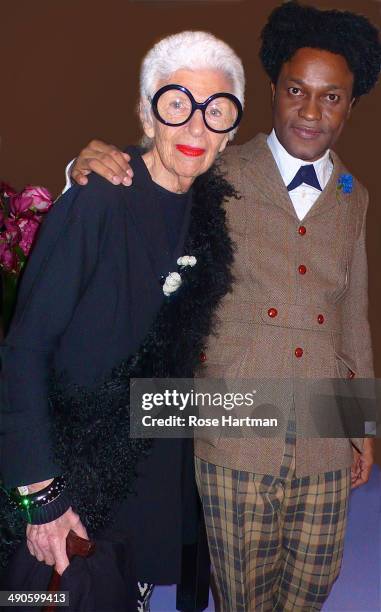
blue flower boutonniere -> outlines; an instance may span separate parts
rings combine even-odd
[[[337,191],[340,191],[345,194],[350,194],[353,190],[353,186],[354,180],[352,175],[350,174],[341,174],[338,179],[337,186]]]

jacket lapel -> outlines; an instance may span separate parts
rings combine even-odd
[[[309,219],[315,216],[326,213],[330,209],[339,205],[345,205],[345,199],[338,187],[338,181],[341,174],[345,172],[345,168],[336,154],[331,150],[331,156],[333,163],[333,170],[327,185],[326,186],[304,218],[303,221],[308,218]]]
[[[274,158],[267,144],[267,135],[260,134],[241,148],[240,154],[242,161],[242,169],[246,177],[251,183],[253,192],[260,192],[262,196],[281,208],[299,222],[293,205]],[[346,171],[338,156],[332,151],[333,170],[327,186],[321,193],[312,207],[303,219],[303,221],[317,215],[325,213],[329,209],[345,202],[345,196],[337,189],[339,176]]]
[[[240,155],[243,162],[242,169],[245,174],[245,180],[248,180],[252,187],[253,194],[258,192],[265,198],[275,205],[280,207],[288,214],[297,219],[297,217],[286,187],[283,182],[282,178],[274,158],[267,144],[267,136],[259,133],[256,137],[241,147]]]

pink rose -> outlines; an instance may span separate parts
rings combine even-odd
[[[12,219],[4,219],[5,231],[4,233],[6,241],[10,247],[18,244],[22,237],[22,233],[16,221]]]
[[[4,243],[5,242],[0,242],[0,265],[3,267],[5,271],[10,272],[18,272],[19,266],[19,262],[17,257],[15,253],[11,249],[8,244]]]
[[[35,239],[36,233],[40,226],[39,222],[35,217],[34,218],[22,220],[19,224],[22,236],[21,240],[19,243],[20,248],[21,248],[25,255],[28,255]]]
[[[33,204],[33,198],[30,196],[24,195],[24,191],[10,198],[10,209],[12,214],[16,217],[20,216],[28,210]]]
[[[17,193],[10,185],[5,182],[0,182],[0,194],[4,194],[5,196],[10,197],[15,196]]]
[[[50,193],[47,189],[43,187],[28,186],[22,191],[21,195],[26,198],[27,197],[32,198],[32,203],[31,207],[36,210],[40,212],[46,212],[52,205],[52,197]]]

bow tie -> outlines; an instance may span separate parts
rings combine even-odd
[[[301,166],[293,179],[287,187],[287,191],[292,191],[304,183],[309,185],[321,191],[322,191],[321,187],[318,180],[315,169],[313,163],[308,165],[303,165]]]

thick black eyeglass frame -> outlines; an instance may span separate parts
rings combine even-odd
[[[159,89],[152,98],[151,105],[155,116],[157,120],[166,125],[176,127],[183,125],[189,121],[196,110],[201,110],[204,122],[207,128],[211,131],[217,133],[226,133],[231,131],[239,125],[243,114],[242,106],[237,97],[230,93],[226,92],[219,92],[208,97],[204,102],[200,103],[196,102],[191,92],[186,87],[175,84],[168,84]],[[164,120],[160,115],[157,108],[158,101],[161,95],[169,90],[179,90],[186,94],[191,101],[192,107],[190,114],[185,121],[178,123],[171,123]],[[226,97],[235,103],[238,111],[237,117],[232,127],[222,130],[218,130],[211,127],[208,124],[205,117],[205,112],[206,108],[211,101],[220,97]]]

